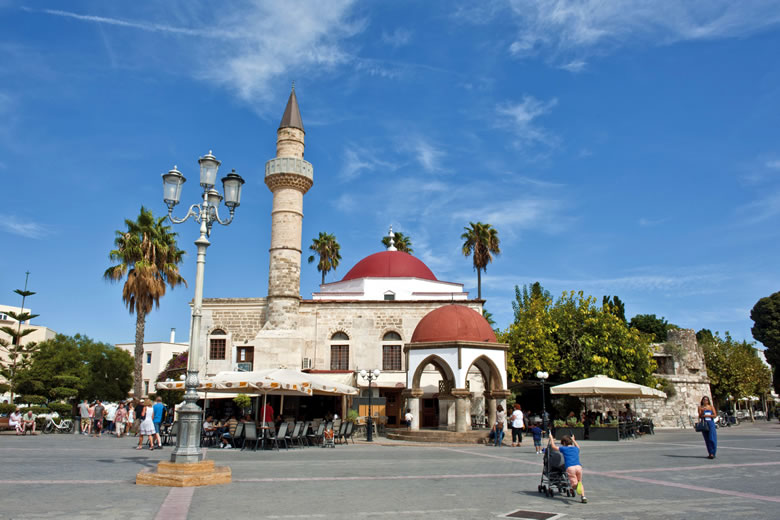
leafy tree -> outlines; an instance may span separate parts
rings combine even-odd
[[[667,331],[674,326],[669,324],[663,317],[659,318],[654,314],[640,314],[633,317],[629,323],[629,326],[652,336],[654,342],[659,343],[665,342],[667,337]]]
[[[134,387],[134,395],[142,396],[142,375],[144,348],[144,333],[146,316],[155,306],[159,308],[159,301],[166,293],[166,285],[173,288],[182,283],[186,285],[186,281],[181,277],[178,266],[181,262],[185,251],[177,249],[176,236],[164,222],[166,217],[155,218],[151,211],[142,206],[137,221],[125,220],[126,230],[116,231],[115,248],[109,255],[110,259],[118,263],[105,271],[104,278],[113,282],[118,282],[126,276],[122,297],[131,314],[136,313]]]
[[[412,244],[410,237],[400,232],[394,232],[394,236],[393,243],[395,248],[399,251],[407,253],[411,255],[413,253]],[[382,239],[382,244],[386,247],[390,247],[390,240],[389,236],[384,236]]]
[[[462,248],[462,254],[465,256],[473,256],[473,265],[478,274],[478,299],[481,299],[481,272],[486,270],[487,265],[493,260],[493,254],[497,255],[500,254],[500,241],[497,230],[490,225],[479,222],[476,223],[470,222],[468,227],[464,228],[465,232],[460,236],[464,242]]]
[[[335,235],[323,232],[320,232],[318,238],[312,239],[312,243],[308,248],[316,253],[308,257],[308,263],[313,263],[316,257],[319,257],[317,268],[322,274],[322,284],[325,284],[325,277],[328,272],[337,268],[341,259],[340,250],[340,246],[336,239]]]
[[[771,373],[758,356],[755,348],[749,343],[745,341],[735,341],[727,331],[722,339],[718,333],[712,334],[708,329],[703,329],[697,333],[697,338],[703,350],[713,398],[718,402],[722,402],[731,396],[735,399],[756,395],[762,395],[768,393],[771,385]]]
[[[132,386],[133,359],[128,353],[109,344],[96,342],[88,337],[77,334],[71,337],[58,333],[54,338],[40,343],[39,348],[33,355],[29,367],[19,374],[19,390],[25,393],[42,395],[49,401],[80,399],[92,399],[117,400],[124,399]]]
[[[161,382],[169,379],[180,380],[181,376],[186,375],[188,360],[188,351],[173,355],[166,365],[165,369],[159,373],[156,382]],[[181,402],[184,396],[184,390],[158,390],[157,394],[163,401],[166,406],[172,407]]]
[[[24,290],[17,289],[13,291],[22,297],[22,305],[19,313],[9,311],[5,313],[17,322],[17,327],[2,326],[0,330],[11,337],[11,343],[0,337],[0,350],[5,355],[0,357],[0,373],[9,383],[9,388],[11,396],[11,402],[13,402],[18,373],[29,366],[30,358],[37,348],[36,342],[22,343],[22,338],[34,332],[33,328],[22,328],[23,323],[39,316],[24,311],[26,298],[37,293],[27,290],[27,280],[30,276],[28,271]]]
[[[537,281],[530,287],[524,286],[522,292],[515,286],[515,299],[512,303],[514,311],[514,321],[505,332],[500,334],[500,341],[509,345],[507,367],[510,377],[514,380],[530,379],[539,369],[552,373],[556,372],[560,363],[558,348],[554,336],[557,326],[550,313],[553,302],[549,292],[545,291]]]
[[[764,353],[768,363],[772,366],[774,374],[773,379],[773,385],[776,392],[780,392],[780,291],[769,296],[762,298],[756,303],[751,311],[751,319],[755,322],[751,330],[753,337],[767,348]]]
[[[610,312],[615,315],[623,321],[627,323],[625,315],[625,305],[618,296],[604,296],[602,300],[602,305],[606,311]]]

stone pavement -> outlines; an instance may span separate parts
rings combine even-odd
[[[135,486],[135,473],[169,458],[172,448],[152,452],[133,450],[137,439],[91,438],[79,435],[0,436],[0,519],[80,518],[230,520],[246,518],[380,519],[399,516],[405,519],[494,519],[520,509],[556,513],[563,519],[654,519],[683,518],[687,520],[719,518],[778,519],[780,507],[780,423],[745,424],[720,430],[718,459],[708,460],[701,435],[691,431],[659,431],[656,435],[625,442],[582,442],[588,504],[562,497],[546,498],[537,492],[542,464],[528,440],[523,448],[498,448],[471,445],[431,446],[403,443],[357,444],[330,449],[312,448],[266,452],[208,449],[207,457],[232,468],[233,484],[200,488],[162,488]]]

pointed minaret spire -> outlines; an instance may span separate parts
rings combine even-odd
[[[293,80],[291,91],[286,108],[283,115],[279,128],[296,128],[304,131],[304,129],[295,91],[295,85]]]
[[[389,229],[388,238],[389,236],[389,246],[387,247],[387,251],[397,251],[397,250],[394,245],[394,235],[395,235],[392,229],[392,224]]]

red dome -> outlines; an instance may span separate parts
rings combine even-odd
[[[488,342],[497,343],[495,333],[488,322],[479,312],[462,305],[447,305],[434,310],[424,316],[415,329],[410,343],[458,341]]]
[[[422,261],[407,253],[398,251],[383,251],[369,256],[361,260],[345,275],[342,281],[364,278],[386,278],[409,277],[418,278],[436,281],[436,278],[432,272]]]

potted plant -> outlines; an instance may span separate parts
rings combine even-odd
[[[570,421],[556,420],[553,421],[555,439],[560,440],[565,435],[573,435],[578,439],[584,439],[584,427],[583,423],[575,419]]]
[[[618,421],[614,421],[606,423],[602,423],[598,417],[596,422],[590,425],[589,432],[589,440],[608,441],[618,441],[619,439]]]
[[[238,394],[233,400],[236,405],[241,411],[241,416],[245,415],[245,410],[251,406],[251,398],[246,394]]]

